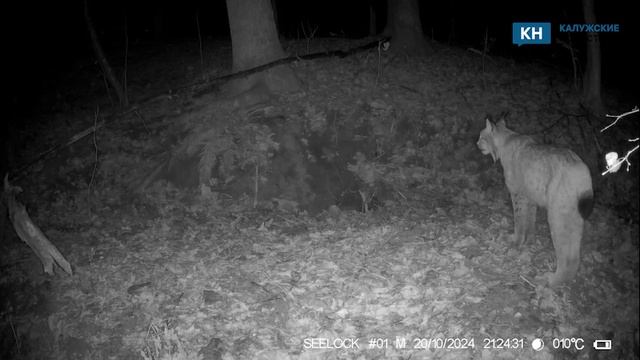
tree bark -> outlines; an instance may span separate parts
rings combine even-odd
[[[270,0],[226,0],[232,44],[233,72],[237,72],[259,66],[286,57],[280,43],[275,23]],[[271,92],[275,93],[296,91],[300,89],[300,85],[292,70],[284,65],[267,70],[263,73],[257,74],[244,79],[235,80],[232,86],[232,91],[238,93],[251,89],[259,82],[263,82]]]
[[[419,7],[418,0],[387,0],[387,24],[383,35],[392,37],[391,43],[394,50],[403,52],[409,55],[423,56],[431,53],[431,47],[425,38],[423,32],[419,12]]]
[[[601,96],[601,57],[599,33],[587,33],[587,58],[585,71],[583,79],[583,95],[585,107],[591,112],[596,115],[600,115],[604,114],[604,107]],[[596,19],[593,0],[583,0],[582,2],[585,21],[588,24],[596,24]]]

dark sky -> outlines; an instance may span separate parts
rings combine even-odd
[[[16,96],[24,96],[24,92],[36,88],[39,81],[71,69],[77,62],[90,60],[92,56],[83,19],[83,2],[78,0],[60,1],[16,1],[11,5],[3,2],[2,19],[3,33],[6,39],[3,53],[8,61],[8,82],[16,91]],[[554,25],[561,23],[583,23],[580,1],[454,1],[421,1],[421,14],[425,34],[444,44],[453,39],[456,45],[481,47],[486,28],[495,40],[494,54],[517,57],[546,56],[545,51],[531,48],[517,48],[511,44],[511,22],[516,21],[550,21]],[[91,14],[107,51],[122,48],[125,17],[127,20],[130,40],[153,41],[153,15],[155,11],[164,14],[165,41],[196,41],[195,15],[199,13],[202,30],[205,36],[217,38],[228,38],[225,3],[221,0],[199,1],[123,1],[89,0]],[[362,0],[276,0],[281,32],[289,37],[295,37],[301,24],[319,27],[318,37],[335,33],[355,38],[367,35],[369,2]],[[620,23],[623,32],[616,34],[605,34],[602,39],[605,80],[617,87],[638,83],[637,57],[634,53],[639,43],[637,27],[638,15],[632,7],[633,1],[595,1],[598,23]],[[372,0],[375,8],[379,10],[378,25],[384,26],[386,1]],[[451,36],[452,24],[455,24],[455,38]],[[580,44],[581,36],[575,35],[576,41]]]

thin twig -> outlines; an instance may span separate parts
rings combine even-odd
[[[568,33],[568,37],[569,43],[564,42],[563,40],[559,39],[556,40],[556,43],[567,49],[570,53],[572,64],[574,89],[578,91],[578,78],[577,59],[573,46],[572,46],[570,33]]]
[[[94,164],[88,188],[88,198],[89,200],[91,194],[91,190],[95,177],[96,171],[97,173],[98,159],[98,155],[97,134],[96,136],[97,130],[94,130],[92,140],[93,140],[94,152],[95,155],[94,160]],[[94,118],[94,129],[97,129],[97,120],[99,116],[99,107],[97,107],[96,112]]]
[[[615,118],[615,120],[610,124],[601,130],[601,132],[603,132],[614,125],[622,118],[629,115],[636,113],[640,111],[638,107],[636,106],[635,108],[630,111],[627,112],[619,115],[613,115],[607,114],[604,116],[611,118]]]
[[[197,32],[199,44],[199,49],[201,68],[201,72],[204,73],[204,66],[203,49],[201,32],[199,18],[199,10],[197,10],[196,13],[196,18]]]
[[[18,336],[14,326],[13,323],[12,318],[9,314],[9,321],[12,331],[16,345],[17,353],[19,355],[21,355],[21,344],[19,336]]]
[[[521,275],[520,274],[520,278],[525,282],[531,286],[531,287],[536,288],[536,285],[534,284],[529,280],[525,277]]]

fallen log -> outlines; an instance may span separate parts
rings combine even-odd
[[[10,219],[17,234],[35,253],[39,258],[42,263],[44,272],[52,276],[54,272],[53,267],[54,263],[58,264],[67,274],[72,275],[72,269],[70,264],[59,251],[47,238],[39,228],[30,218],[24,206],[16,200],[15,195],[22,191],[21,187],[16,187],[9,184],[8,179],[8,175],[5,175],[4,182],[4,196],[6,200]]]

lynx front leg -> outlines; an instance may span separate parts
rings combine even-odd
[[[549,284],[553,288],[571,279],[576,275],[580,261],[580,249],[584,225],[584,221],[576,209],[566,209],[558,208],[554,209],[550,207],[548,211],[548,220],[556,256],[556,270],[554,274],[548,274]]]
[[[536,204],[528,199],[526,196],[519,194],[511,194],[513,210],[514,212],[514,239],[517,244],[521,246],[525,244],[527,240],[533,237],[535,228],[535,223],[537,208]]]

